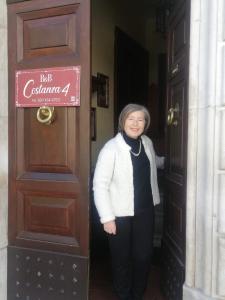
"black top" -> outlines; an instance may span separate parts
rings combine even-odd
[[[144,147],[142,143],[141,138],[135,139],[129,137],[123,132],[124,141],[131,147],[131,157],[133,168],[133,174],[134,196],[134,214],[136,214],[153,206],[151,186],[150,181],[150,163],[148,158],[145,152]],[[141,151],[139,155],[135,156],[132,152],[138,155],[140,147],[141,142]]]

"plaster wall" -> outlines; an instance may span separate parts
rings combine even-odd
[[[137,18],[134,11],[125,6],[121,6],[119,1],[101,0],[93,0],[92,3],[92,75],[96,75],[99,72],[109,76],[109,108],[105,108],[97,107],[97,96],[94,92],[92,99],[92,107],[96,107],[96,115],[97,119],[96,123],[97,127],[96,141],[92,141],[92,167],[94,167],[99,152],[105,142],[114,135],[114,91],[114,44],[115,26],[119,27],[128,34],[138,41],[143,46],[145,46],[145,21],[141,17]],[[124,18],[125,14],[127,18]]]
[[[155,32],[155,19],[152,17],[146,18],[146,11],[144,11],[144,7],[130,4],[129,1],[94,0],[92,1],[92,75],[96,75],[99,72],[109,76],[109,108],[102,108],[97,106],[96,92],[93,94],[92,101],[92,107],[96,107],[97,127],[96,141],[92,141],[92,168],[94,168],[97,158],[99,152],[105,142],[114,135],[114,43],[115,27],[117,26],[138,42],[146,49],[149,51],[149,66],[150,64],[149,84],[153,82],[157,83],[158,78],[157,67],[157,56],[159,52],[165,52],[165,40],[161,34]]]
[[[7,206],[8,200],[8,102],[7,85],[8,81],[7,68],[7,23],[6,0],[0,0],[0,35],[1,39],[0,48],[0,271],[0,300],[6,300],[7,298],[6,288],[7,284],[7,228],[8,210]]]

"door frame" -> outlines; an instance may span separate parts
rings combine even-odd
[[[189,83],[188,141],[187,150],[188,157],[187,176],[187,206],[186,217],[187,221],[186,228],[186,259],[186,277],[183,292],[183,299],[224,299],[224,289],[221,284],[222,280],[222,275],[221,270],[225,268],[222,258],[224,255],[224,232],[220,226],[221,222],[224,222],[224,214],[222,217],[220,213],[222,206],[222,178],[225,173],[222,163],[222,159],[221,150],[224,143],[222,139],[222,127],[224,123],[222,116],[224,116],[224,89],[221,85],[224,72],[224,52],[221,46],[224,41],[224,6],[223,1],[215,0],[196,1],[191,0],[190,44]]]

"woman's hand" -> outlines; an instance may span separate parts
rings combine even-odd
[[[156,165],[158,169],[164,169],[165,167],[165,157],[163,156],[157,156],[156,154]]]
[[[110,221],[103,224],[104,230],[106,232],[109,234],[114,234],[115,236],[116,232],[116,225],[114,220],[112,221]]]

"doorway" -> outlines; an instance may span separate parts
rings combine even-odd
[[[92,143],[92,171],[93,171],[98,152],[107,140],[114,136],[117,129],[117,121],[120,110],[129,102],[138,102],[147,106],[151,114],[151,127],[148,133],[153,142],[157,155],[167,157],[166,168],[158,173],[161,201],[161,205],[155,208],[155,227],[153,265],[150,281],[149,290],[151,294],[146,294],[146,299],[161,299],[162,295],[160,289],[162,288],[165,298],[169,300],[182,300],[182,287],[184,280],[185,252],[185,212],[186,153],[187,85],[188,72],[189,12],[188,1],[180,1],[172,7],[166,7],[171,12],[167,25],[167,33],[166,34],[164,24],[155,22],[157,14],[157,21],[162,20],[163,16],[156,6],[148,7],[150,14],[146,16],[146,0],[137,7],[133,1],[121,1],[119,5],[95,0],[92,4],[93,18],[93,51],[92,55],[93,63],[92,75],[98,72],[104,73],[109,79],[109,107],[98,106],[97,93],[93,92],[92,105],[96,111],[96,139]],[[98,220],[98,215],[92,201],[91,210],[91,273],[90,300],[113,299],[108,244],[101,225]],[[167,111],[173,112],[172,124],[166,124],[167,116]],[[137,46],[145,51],[135,57],[133,53]],[[125,11],[130,23],[126,23],[122,17]],[[176,183],[180,185],[182,180],[183,185],[179,192],[175,187]],[[152,273],[157,282],[151,280]],[[162,273],[164,278],[159,278]],[[176,181],[177,175],[180,180]],[[163,2],[158,1],[158,5]],[[180,110],[175,109],[179,106]],[[178,193],[174,193],[175,189]]]
[[[104,30],[106,26],[100,25],[100,12],[104,15],[104,20],[111,17],[109,11],[112,11],[112,6],[108,7],[102,3],[98,5],[98,1],[93,1],[93,47],[93,74],[96,78],[98,72],[105,74],[109,77],[109,94],[111,98],[109,108],[98,106],[98,102],[96,89],[94,89],[92,103],[96,110],[97,128],[96,140],[92,142],[92,149],[94,153],[91,160],[96,160],[98,152],[103,144],[116,133],[118,116],[122,108],[129,102],[137,102],[148,107],[152,113],[151,128],[149,134],[154,141],[155,146],[159,155],[165,156],[165,150],[164,141],[165,139],[163,122],[166,103],[165,99],[166,77],[166,41],[163,31],[162,33],[156,32],[155,23],[155,16],[151,15],[150,21],[140,24],[141,29],[145,28],[145,34],[140,34],[133,29],[127,30],[130,24],[126,27],[115,21],[117,25],[112,29],[108,28],[113,42],[107,41],[112,46],[110,51],[107,47],[108,56],[111,51],[112,61],[113,65],[105,63],[102,69],[98,69],[100,57],[105,57],[106,53],[99,54],[100,51],[99,46],[100,41],[97,42],[97,32],[95,25],[100,27],[98,35],[102,37],[101,43],[105,43],[104,38],[109,39]],[[96,209],[92,201],[91,206],[91,214],[92,218],[91,227],[91,247],[90,300],[114,299],[112,288],[111,268],[109,255],[108,242],[100,223]],[[146,296],[149,300],[151,295],[158,299],[163,299],[160,290],[160,265],[161,245],[163,225],[163,200],[162,204],[156,208],[156,215],[154,243],[154,253],[153,264]],[[159,172],[161,191],[161,197],[163,197],[163,171]],[[119,15],[123,13],[124,8],[123,4],[119,8],[114,7]],[[134,7],[130,7],[130,18],[133,19],[135,13]],[[153,39],[155,45],[157,44],[159,48],[152,51]],[[109,118],[111,125],[106,133],[105,126],[109,126]],[[142,15],[140,11],[138,17],[136,14],[136,19],[141,19]]]
[[[163,106],[154,105],[154,99],[158,99],[159,92],[158,53],[165,53],[165,39],[162,32],[150,37],[149,33],[155,29],[154,6],[148,7],[151,2],[143,0],[138,6],[135,1],[122,0],[118,1],[92,0],[93,19],[92,46],[93,75],[100,79],[101,97],[92,99],[93,113],[90,117],[90,26],[90,0],[85,0],[79,3],[75,0],[61,1],[27,1],[9,0],[8,4],[9,28],[9,87],[9,211],[8,284],[9,298],[34,298],[36,293],[40,299],[45,297],[42,285],[49,291],[49,299],[64,297],[70,298],[76,295],[81,299],[87,299],[89,252],[89,189],[88,180],[90,176],[89,163],[90,135],[92,139],[92,175],[97,155],[101,147],[115,132],[114,114],[116,106],[114,99],[115,74],[114,49],[115,27],[117,26],[143,47],[150,50],[149,77],[149,104],[152,112],[152,129],[150,133],[155,145],[156,152],[161,155],[169,154],[166,171],[168,176],[162,176],[168,183],[170,197],[162,201],[167,203],[163,210],[165,227],[162,235],[155,239],[156,246],[163,242],[165,276],[163,283],[167,282],[168,299],[180,300],[184,276],[185,256],[185,198],[186,166],[185,162],[186,136],[187,78],[188,70],[187,65],[188,33],[188,1],[180,1],[168,27],[170,36],[167,58],[167,77],[168,88],[167,93],[167,105],[169,125],[166,131],[166,138],[161,138],[159,127],[164,128],[160,114],[166,108],[165,101]],[[57,109],[57,117],[51,126],[43,126],[36,121],[36,109],[15,108],[15,71],[65,66],[82,65],[81,92],[81,106],[77,109],[63,107]],[[53,288],[51,284],[52,272],[48,273],[48,282],[40,275],[45,272],[48,264],[54,266],[57,275],[61,273],[62,267],[70,266],[71,286],[65,288],[64,277],[58,278],[61,282]],[[104,249],[103,254],[108,253],[106,241],[101,239],[102,246],[97,247],[98,241],[93,232],[92,254],[97,253],[102,259],[103,255],[99,249]],[[37,276],[32,280],[32,284],[37,284],[35,289],[30,289],[29,272],[31,266]],[[184,184],[179,192],[171,186],[175,183]],[[97,232],[102,239],[102,227],[96,223]],[[93,130],[89,133],[91,116]],[[53,264],[52,251],[54,255],[54,261],[58,264]],[[152,1],[159,4],[163,1]],[[25,284],[16,285],[20,281]],[[92,269],[96,272],[98,267]]]

